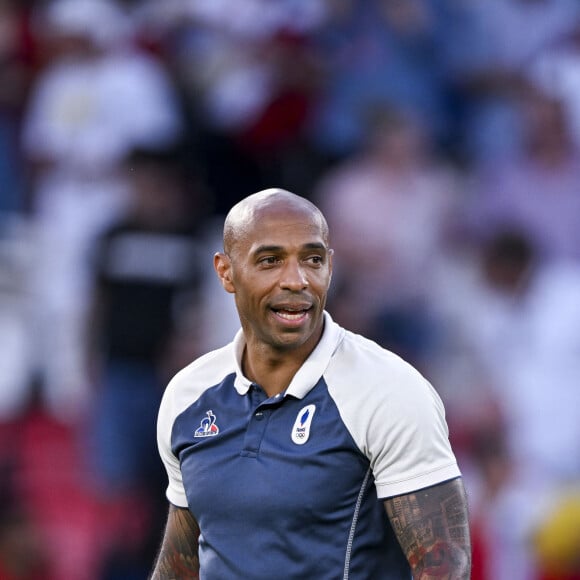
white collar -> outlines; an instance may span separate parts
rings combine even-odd
[[[325,371],[336,349],[344,337],[345,330],[334,322],[329,313],[324,311],[324,327],[322,336],[315,348],[296,373],[284,394],[301,399],[313,388]],[[242,358],[246,342],[241,328],[237,333],[232,343],[235,360],[236,374],[234,385],[239,394],[245,395],[253,383],[242,374]]]

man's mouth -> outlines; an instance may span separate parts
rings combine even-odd
[[[273,312],[279,317],[284,319],[288,321],[297,321],[301,320],[306,316],[310,309],[310,307],[304,307],[291,307],[273,308]]]
[[[306,310],[294,311],[280,310],[276,310],[278,311],[275,311],[277,315],[288,320],[298,320],[304,316],[304,315],[307,311]]]

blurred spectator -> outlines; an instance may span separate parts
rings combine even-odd
[[[568,121],[569,131],[576,147],[580,147],[580,16],[576,20],[575,27],[571,33],[541,53],[533,60],[529,74],[531,80],[535,83],[548,95],[561,101]]]
[[[156,417],[163,389],[171,376],[199,351],[195,309],[199,306],[202,272],[198,228],[207,210],[199,191],[190,191],[191,179],[186,180],[179,156],[173,151],[136,150],[127,160],[133,191],[133,202],[127,215],[115,223],[99,238],[95,254],[96,284],[90,357],[96,392],[91,414],[91,462],[99,495],[112,505],[126,509],[127,520],[134,521],[133,510],[139,497],[140,519],[146,521],[149,515],[149,527],[139,531],[144,536],[134,549],[132,565],[146,575],[155,553],[141,552],[156,544],[166,511],[163,495],[165,476],[156,456]],[[131,572],[120,548],[125,545],[127,529],[116,529],[110,546],[114,557],[107,578],[132,578],[135,571]]]
[[[42,540],[42,534],[31,518],[30,506],[23,501],[22,494],[19,488],[15,466],[16,457],[3,454],[3,450],[0,446],[0,579],[5,580],[53,580],[53,574],[45,545]]]
[[[152,0],[140,11],[139,20],[143,32],[150,37],[152,24],[163,31],[160,41],[167,59],[172,65],[193,119],[192,131],[197,139],[197,153],[202,161],[208,183],[216,194],[216,211],[222,213],[247,193],[275,183],[288,182],[288,186],[309,180],[315,160],[303,135],[311,104],[319,84],[319,66],[311,50],[310,39],[326,15],[327,0],[240,0],[159,2]]]
[[[576,388],[580,380],[580,366],[577,354],[580,344],[580,266],[572,263],[543,263],[535,249],[534,240],[514,229],[497,231],[482,247],[479,256],[479,268],[474,277],[466,277],[462,286],[458,281],[447,294],[446,315],[443,322],[448,332],[457,332],[455,343],[463,346],[464,360],[471,368],[471,389],[487,389],[486,397],[494,401],[500,414],[493,417],[480,402],[483,395],[462,399],[472,434],[479,432],[480,441],[496,441],[493,447],[484,447],[472,455],[479,474],[476,479],[482,486],[470,485],[475,514],[483,518],[490,551],[491,577],[498,580],[526,580],[534,577],[535,563],[531,543],[531,535],[543,510],[544,501],[564,487],[580,480],[580,456],[576,453],[580,434],[580,391]],[[457,354],[443,349],[441,363],[449,367],[457,363]],[[451,425],[462,410],[451,402],[449,407]],[[505,432],[505,444],[496,438]],[[468,379],[462,388],[470,388]],[[487,439],[480,439],[487,432]]]
[[[332,233],[332,244],[336,251],[335,267],[336,291],[330,298],[332,310],[337,319],[354,330],[366,333],[403,355],[414,359],[424,356],[429,333],[428,312],[428,296],[431,274],[443,246],[454,214],[460,181],[454,169],[439,158],[422,126],[415,118],[395,110],[379,110],[373,120],[373,132],[365,150],[332,170],[321,180],[315,195],[329,222]]]
[[[526,79],[534,59],[570,33],[577,26],[580,15],[580,6],[576,0],[480,0],[472,2],[447,2],[453,25],[448,27],[446,43],[446,61],[447,81],[458,102],[462,154],[468,160],[482,161],[497,160],[517,153],[520,146],[520,132],[525,121],[520,120],[517,99],[526,89]]]
[[[11,421],[25,412],[32,399],[33,371],[33,359],[31,319],[32,301],[30,290],[30,281],[34,255],[33,245],[32,226],[23,219],[5,216],[0,222],[0,345],[0,368],[4,369],[0,376],[0,423]]]
[[[569,129],[570,125],[561,101],[536,90],[531,90],[521,104],[525,126],[524,141],[521,154],[507,161],[495,161],[476,168],[475,176],[475,191],[467,203],[471,229],[483,236],[505,224],[515,225],[534,241],[543,259],[569,259],[580,260],[580,195],[578,185],[580,181],[580,154],[571,137]]]
[[[578,488],[564,490],[560,495],[556,497],[547,511],[546,517],[541,522],[534,534],[534,544],[540,568],[540,580],[580,580],[580,492]]]
[[[85,399],[87,383],[83,370],[82,347],[86,308],[89,299],[90,283],[87,261],[96,235],[125,210],[128,194],[120,170],[123,158],[133,147],[165,145],[175,140],[181,129],[181,122],[170,79],[155,60],[135,50],[131,44],[131,24],[113,0],[55,0],[40,8],[36,16],[36,27],[47,61],[32,90],[31,100],[25,114],[23,142],[30,170],[34,170],[34,213],[39,229],[39,251],[35,291],[37,295],[37,350],[42,356],[39,365],[46,405],[59,417],[74,418]]]
[[[23,108],[32,76],[35,63],[34,42],[29,29],[29,18],[28,2],[12,0],[0,0],[0,214],[7,212],[22,212],[27,209],[26,186],[19,143],[19,130]]]
[[[367,137],[366,110],[379,105],[408,109],[409,113],[419,118],[424,130],[437,140],[442,140],[447,128],[444,80],[440,62],[441,21],[437,3],[425,0],[409,0],[405,2],[394,2],[390,0],[346,0],[330,3],[333,8],[330,18],[315,39],[322,60],[325,65],[323,87],[311,128],[313,141],[330,156],[339,157],[351,154],[363,147]]]
[[[46,556],[43,552],[42,541],[40,535],[22,509],[15,505],[0,505],[0,579],[5,580],[51,580],[51,575]]]

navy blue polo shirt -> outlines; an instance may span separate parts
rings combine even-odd
[[[240,369],[244,340],[241,330],[230,345],[201,357],[176,375],[166,390],[160,411],[158,427],[159,450],[169,475],[168,500],[177,506],[189,508],[200,526],[200,577],[214,580],[239,579],[409,579],[411,573],[387,518],[381,499],[407,493],[459,476],[456,460],[450,447],[442,403],[430,384],[411,366],[373,342],[340,328],[326,312],[323,337],[284,393],[269,398],[262,389],[245,378]]]

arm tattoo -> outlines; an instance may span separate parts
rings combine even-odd
[[[163,540],[151,580],[198,579],[199,575],[198,541],[200,532],[197,522],[189,510],[170,506],[168,519]]]
[[[391,498],[385,501],[385,507],[392,526],[411,567],[415,580],[426,579],[469,580],[471,569],[471,549],[466,495],[460,478],[409,494]]]

